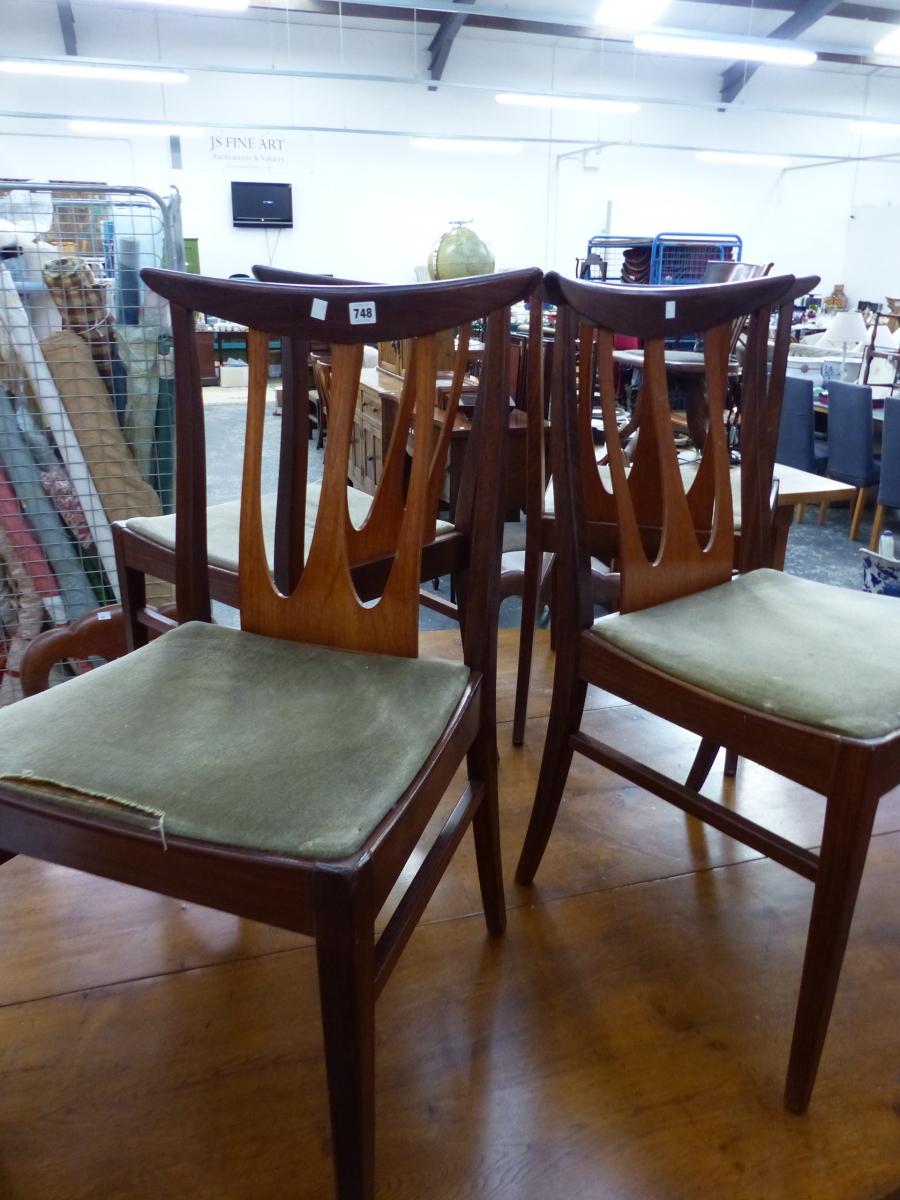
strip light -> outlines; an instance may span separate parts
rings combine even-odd
[[[187,83],[188,75],[184,73],[165,70],[139,69],[84,65],[78,65],[60,62],[36,62],[0,61],[0,72],[8,74],[17,74],[39,76],[58,76],[77,79],[93,79],[117,81],[128,81],[152,83]]]
[[[411,143],[412,147],[418,150],[441,150],[486,153],[510,154],[520,152],[522,148],[521,143],[515,142],[438,138],[412,138]]]
[[[743,60],[765,62],[788,66],[809,66],[818,59],[814,52],[773,44],[718,40],[654,34],[638,34],[634,39],[635,49],[656,53],[688,55],[698,57],[707,57],[739,61]]]
[[[174,7],[195,8],[211,10],[238,11],[246,11],[250,4],[250,0],[142,0],[147,3],[166,4]]]
[[[205,130],[195,127],[182,127],[166,125],[142,124],[80,120],[70,121],[70,127],[74,132],[86,134],[106,134],[115,133],[125,136],[175,136],[189,138],[203,136]]]
[[[900,134],[900,125],[895,124],[864,120],[859,120],[852,123],[852,128],[857,131],[863,133],[879,133],[889,135],[896,135]]]
[[[502,93],[496,95],[495,100],[500,104],[516,106],[631,114],[639,112],[641,106],[629,102],[600,99],[515,93]]]
[[[593,19],[598,25],[629,29],[642,29],[652,25],[669,5],[670,0],[604,0]]]
[[[874,52],[887,55],[900,55],[900,29],[895,29],[874,47]]]
[[[787,156],[759,154],[747,154],[735,152],[711,151],[699,151],[697,157],[700,161],[716,163],[725,163],[741,165],[770,166],[786,167],[790,165],[791,159]]]

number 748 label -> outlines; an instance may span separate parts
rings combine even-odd
[[[353,303],[351,302],[349,306],[349,317],[351,325],[376,323],[376,307],[374,302]]]

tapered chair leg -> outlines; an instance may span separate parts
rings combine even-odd
[[[552,831],[567,779],[573,754],[568,737],[580,728],[588,684],[582,679],[574,679],[572,687],[563,689],[554,684],[554,692],[538,783],[531,817],[516,872],[516,882],[527,886],[532,883]],[[556,669],[560,672],[560,659]]]
[[[785,1104],[790,1111],[802,1114],[808,1107],[828,1027],[878,802],[878,790],[870,786],[866,776],[867,756],[863,747],[852,746],[841,749],[828,796],[824,829],[785,1090]]]
[[[505,932],[507,919],[504,891],[500,842],[496,738],[482,734],[473,745],[468,756],[470,772],[484,782],[484,795],[472,821],[479,881],[487,928],[492,935],[500,935]]]
[[[864,488],[859,488],[857,494],[850,530],[850,539],[855,541],[857,537],[860,524],[867,497],[868,489]]]
[[[878,504],[876,507],[871,538],[870,537],[869,549],[874,552],[877,551],[884,520],[884,505]]]
[[[538,611],[542,561],[543,556],[539,546],[526,544],[519,651],[512,739],[514,745],[522,745],[526,726],[528,694],[531,676],[535,633]]]
[[[323,868],[315,876],[316,944],[337,1200],[374,1200],[374,916],[372,912],[370,873],[365,869],[355,873]]]
[[[685,786],[696,791],[702,787],[712,767],[720,749],[720,745],[710,738],[702,738],[693,763],[686,781]]]
[[[739,756],[737,752],[727,748],[726,753],[724,767],[724,777],[735,777],[738,769]]]

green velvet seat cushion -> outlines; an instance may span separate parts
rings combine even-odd
[[[85,801],[57,801],[96,808],[122,822],[219,843],[310,858],[336,859],[356,851],[398,800],[432,751],[462,695],[471,673],[462,664],[353,653],[273,639],[205,623],[188,623],[113,663],[0,711],[0,775],[1,779],[49,782],[85,794]]]
[[[764,712],[851,737],[872,739],[900,729],[900,600],[813,582],[772,570],[759,570],[714,588],[641,611],[604,617],[593,624],[592,633],[660,671],[723,697]]]
[[[240,500],[210,506],[207,510],[207,530],[208,560],[212,565],[236,572],[238,567]],[[166,516],[147,518],[131,518],[125,523],[130,530],[169,549],[175,549],[175,513]],[[269,562],[274,561],[274,548],[276,501],[275,492],[261,496],[264,541]],[[348,508],[352,522],[359,527],[368,515],[374,497],[358,489],[347,487]],[[320,482],[308,483],[305,522],[307,533],[305,547],[307,555],[316,518],[321,488]],[[453,531],[453,525],[443,521],[437,521],[437,536]]]

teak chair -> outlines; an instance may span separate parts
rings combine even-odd
[[[498,840],[495,711],[496,631],[507,431],[509,307],[534,287],[534,270],[424,286],[333,289],[322,321],[310,316],[317,288],[259,287],[145,269],[144,282],[171,303],[176,362],[178,436],[196,470],[178,473],[176,566],[179,625],[143,649],[0,712],[0,842],[5,860],[20,852],[315,937],[338,1196],[343,1200],[371,1200],[374,1194],[374,1004],[456,847],[472,822],[487,929],[499,935],[506,924]],[[485,371],[472,434],[477,450],[463,485],[452,542],[463,617],[464,665],[417,659],[420,547],[433,534],[431,427],[436,384],[434,332],[488,315]],[[240,631],[210,624],[200,380],[193,310],[213,313],[249,325],[250,384],[240,532]],[[267,565],[262,526],[260,483],[268,337],[308,338],[320,329],[333,345],[332,421],[320,502],[308,557],[304,555],[305,429],[298,424],[294,455],[285,460],[291,554],[287,586],[277,587]],[[368,519],[356,529],[347,510],[346,464],[364,340],[415,337],[414,363],[397,422],[405,429],[388,458]],[[374,921],[462,760],[469,762],[466,789],[375,943]],[[405,499],[400,460],[412,427],[417,446]],[[351,325],[350,304],[364,308],[372,323]]]
[[[523,609],[517,674],[512,739],[515,746],[524,742],[535,632],[541,594],[546,588],[545,579],[555,546],[555,519],[545,471],[545,417],[548,402],[544,394],[540,339],[529,333],[528,386],[528,440],[526,540],[523,586]],[[582,469],[586,475],[598,473],[598,465],[592,445],[591,421],[593,416],[594,382],[597,377],[597,330],[588,323],[580,323],[576,337],[577,359],[577,400],[582,441]],[[592,521],[605,524],[604,560],[608,563],[616,557],[615,510],[613,499],[601,483],[585,483]],[[592,573],[594,598],[611,608],[618,605],[618,576]],[[728,268],[720,272],[727,282],[738,267],[738,282],[767,275],[769,269],[741,263],[709,263],[709,267]],[[768,385],[771,401],[780,406],[785,380],[785,369],[774,370]],[[639,395],[632,421],[618,435],[621,443],[640,427],[642,401]],[[734,321],[729,346],[729,358],[748,318],[743,313]],[[779,327],[780,345],[786,345],[789,338],[789,320],[783,315]],[[740,558],[741,529],[735,529],[735,566]],[[733,776],[737,761],[730,755],[725,772]],[[773,513],[773,520],[784,522],[784,515]],[[780,528],[781,544],[788,532]],[[767,542],[767,549],[775,550],[775,542]]]
[[[131,519],[113,526],[124,616],[113,613],[114,623],[124,619],[123,648],[132,649],[148,640],[138,626],[149,621],[151,630],[164,628],[146,605],[146,576],[176,583],[175,555],[178,513],[160,517]],[[307,464],[309,455],[301,434],[309,425],[308,365],[311,341],[327,342],[329,322],[311,321],[306,337],[282,337],[283,403],[280,458],[282,486],[286,477],[286,462],[293,456]],[[240,502],[233,501],[210,506],[207,518],[211,598],[238,607],[237,555]],[[285,492],[263,496],[263,521],[277,585],[285,591],[302,534],[294,513],[292,529],[285,507]],[[462,324],[455,373],[448,406],[450,414],[435,450],[428,501],[437,509],[453,422],[466,372],[469,323]],[[346,288],[382,286],[266,268],[253,268],[260,275],[290,276],[292,282],[316,287],[319,299],[335,294],[338,303],[348,304]],[[445,521],[437,521],[428,547],[423,554],[423,580],[449,573],[448,547],[444,540],[454,527]],[[184,432],[177,428],[176,471],[183,453],[190,458],[194,440],[204,438],[202,406],[195,417],[196,427]],[[366,518],[372,503],[372,496],[348,486],[347,495],[351,515],[357,524]],[[285,282],[246,284],[261,305],[278,304]],[[456,619],[456,606],[424,590],[420,602]],[[306,491],[304,523],[314,524],[319,495],[318,485],[311,485]],[[377,337],[376,329],[359,326],[369,342]],[[64,632],[59,632],[61,657],[64,653]]]
[[[559,296],[551,445],[556,503],[558,603],[557,658],[551,713],[534,808],[515,878],[524,885],[533,880],[552,830],[575,750],[814,882],[815,890],[785,1090],[786,1106],[799,1114],[808,1106],[829,1021],[878,799],[900,781],[900,683],[893,630],[900,626],[900,602],[753,568],[764,559],[770,521],[770,488],[779,414],[766,400],[766,335],[772,305],[789,314],[793,295],[808,282],[783,277],[705,288],[631,290],[576,282],[549,275],[544,285]],[[703,737],[702,747],[723,745],[827,797],[824,831],[818,856],[699,794],[695,786],[682,785],[582,731],[580,725],[589,682]],[[605,529],[590,522],[590,492],[598,486],[576,405],[574,351],[578,320],[599,328],[601,396],[606,420],[613,419],[611,344],[615,329],[647,338],[643,423],[633,470],[627,477],[622,450],[612,438],[610,458],[621,569],[621,613],[594,622],[588,556]],[[697,483],[685,496],[668,418],[662,344],[670,329],[703,329],[712,423]],[[732,511],[722,416],[728,340],[734,317],[752,313],[743,373],[742,420],[743,573],[732,579]],[[772,376],[783,370],[787,347],[781,321],[772,363]]]

